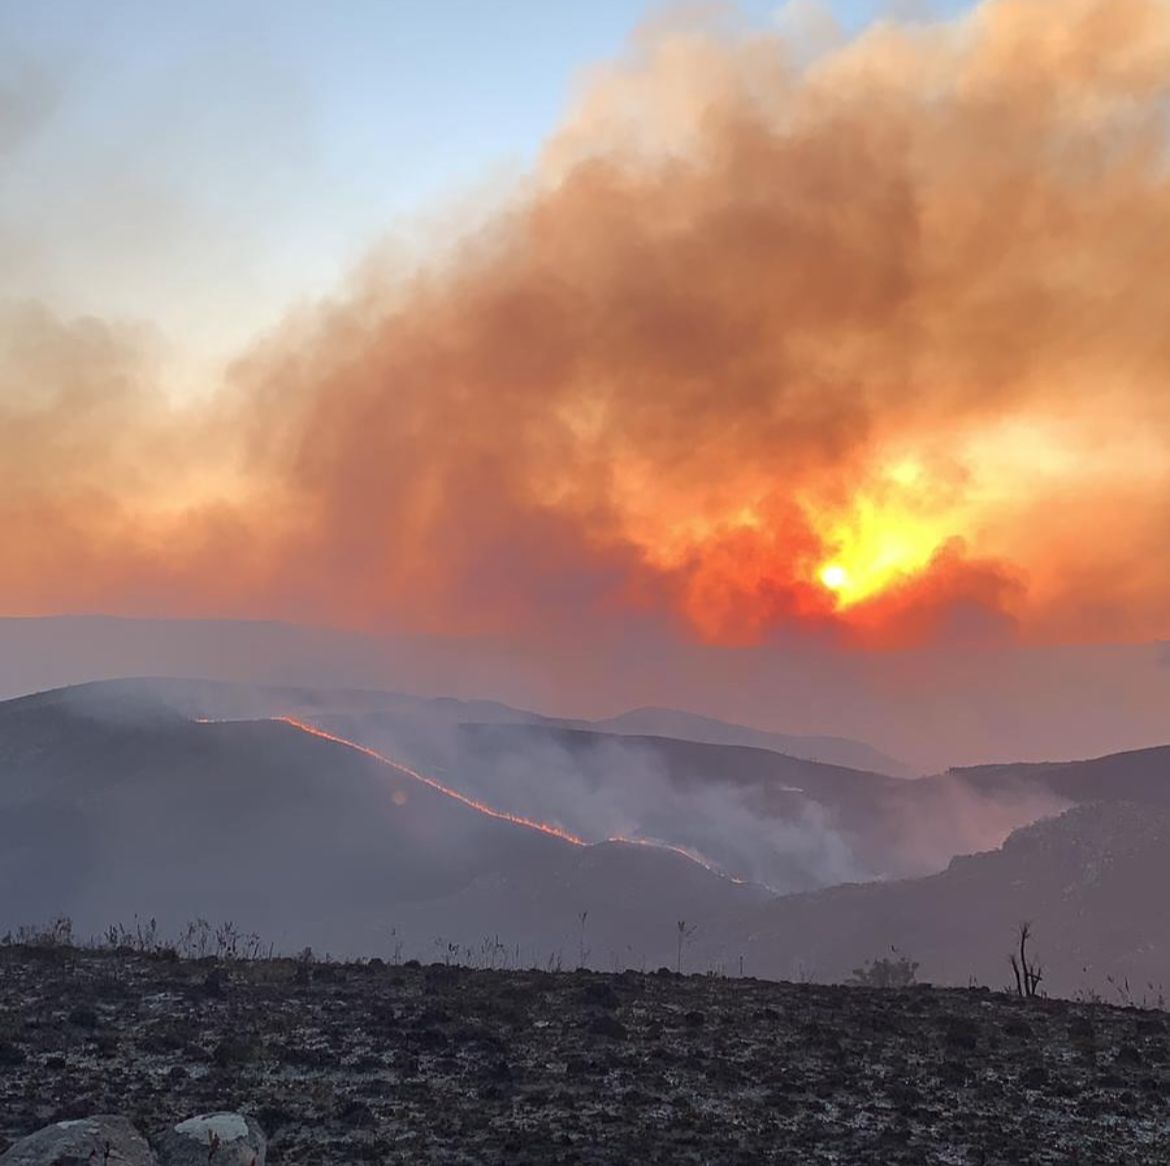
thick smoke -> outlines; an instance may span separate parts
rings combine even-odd
[[[1027,639],[1158,635],[1167,629],[1170,345],[1163,254],[1170,241],[1165,108],[1170,89],[1170,4],[1159,0],[989,0],[952,24],[884,23],[827,50],[790,36],[668,24],[647,31],[625,63],[597,74],[511,204],[430,268],[403,274],[374,267],[334,302],[299,314],[237,362],[215,404],[196,417],[164,409],[150,363],[106,325],[8,321],[2,339],[4,521],[23,550],[0,566],[0,594],[10,612],[86,607],[286,616],[353,625],[538,636],[589,625],[654,622],[727,643],[753,642],[793,624],[869,645],[1020,631]]]
[[[739,789],[720,772],[682,785],[671,775],[662,757],[635,741],[601,738],[588,750],[577,755],[550,739],[534,739],[488,758],[478,756],[474,743],[453,754],[445,778],[457,787],[500,808],[554,822],[591,843],[619,839],[678,847],[699,861],[731,877],[763,885],[781,893],[855,881],[883,873],[868,868],[824,808],[792,788],[786,814],[770,813],[759,804],[761,791]]]

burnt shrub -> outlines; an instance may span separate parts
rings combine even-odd
[[[916,983],[919,963],[914,961],[892,949],[892,957],[875,958],[855,969],[847,982],[853,986],[887,989],[893,989],[910,987]]]
[[[24,1064],[27,1059],[25,1051],[19,1046],[7,1041],[0,1041],[0,1069],[7,1068],[14,1068]]]
[[[605,981],[597,980],[585,985],[578,993],[578,1000],[583,1004],[612,1011],[620,1007],[620,999],[610,986]]]
[[[77,1027],[88,1029],[94,1029],[98,1023],[98,1017],[94,1009],[86,1005],[78,1005],[71,1009],[67,1016],[68,1022]]]
[[[587,1031],[594,1035],[613,1040],[626,1040],[628,1035],[625,1027],[613,1016],[607,1014],[596,1017],[590,1021],[587,1027]]]
[[[258,1058],[260,1049],[256,1042],[248,1037],[228,1037],[219,1042],[211,1052],[211,1063],[217,1070],[228,1072],[238,1069]]]
[[[944,1026],[944,1042],[951,1048],[969,1052],[975,1051],[978,1045],[979,1027],[972,1019],[961,1017],[949,1017]]]

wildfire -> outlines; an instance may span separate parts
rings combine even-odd
[[[498,809],[449,787],[435,779],[358,742],[332,733],[289,715],[280,715],[268,719],[309,735],[352,750],[413,780],[420,782],[446,797],[489,817],[550,836],[578,847],[591,845],[586,840],[558,826]],[[645,846],[673,852],[736,884],[743,885],[745,880],[731,876],[685,847],[653,840],[614,836],[605,841],[621,844]],[[226,723],[220,718],[195,718],[195,724]],[[398,806],[404,803],[396,794],[393,799]]]
[[[620,844],[641,846],[670,851],[681,856],[702,867],[711,873],[715,874],[737,885],[746,885],[746,880],[730,875],[689,848],[652,839],[634,838],[623,836],[612,836],[607,841]]]
[[[272,718],[276,722],[283,723],[309,735],[346,747],[393,769],[403,775],[420,782],[455,801],[490,817],[551,836],[576,846],[586,846],[585,840],[554,825],[530,819],[491,807],[484,803],[469,797],[441,783],[435,778],[425,775],[370,748],[352,740],[333,734],[293,717],[285,715]]]

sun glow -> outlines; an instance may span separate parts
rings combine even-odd
[[[952,542],[971,534],[970,477],[957,459],[927,459],[887,447],[873,463],[834,469],[791,492],[770,473],[743,471],[718,484],[688,491],[631,469],[621,477],[620,507],[627,537],[653,568],[677,573],[686,582],[680,592],[680,607],[699,633],[714,640],[750,641],[768,620],[775,597],[791,611],[822,617],[828,612],[848,619],[850,611],[929,572],[937,555]]]
[[[863,497],[856,500],[851,511],[825,524],[824,542],[832,558],[818,569],[818,578],[823,586],[834,593],[838,607],[845,608],[867,599],[926,569],[954,532],[943,517],[908,512],[895,506],[884,506],[869,498]]]
[[[834,563],[824,566],[819,573],[820,580],[828,590],[839,591],[847,587],[849,580],[849,574],[843,566]]]
[[[813,568],[816,580],[833,595],[838,611],[869,599],[928,569],[939,551],[964,531],[967,518],[945,485],[935,482],[919,462],[905,458],[889,462],[843,506],[823,508],[810,502],[807,509],[826,556]]]
[[[826,542],[833,552],[832,560],[818,570],[820,582],[835,595],[838,606],[844,608],[869,598],[924,570],[947,539],[947,530],[931,520],[886,512],[862,498],[853,513],[834,523]]]

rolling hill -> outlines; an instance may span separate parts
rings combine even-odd
[[[626,879],[606,873],[611,864],[635,864],[642,897],[610,896],[620,909],[609,923],[605,898],[595,897],[590,911],[616,947],[645,942],[676,904],[682,886],[705,922],[764,892],[738,885],[673,852],[632,845],[597,848],[492,814],[360,751],[277,720],[195,723],[156,700],[136,701],[124,686],[96,687],[0,703],[0,930],[69,914],[83,933],[138,915],[172,931],[195,917],[232,921],[289,951],[307,944],[339,953],[376,952],[389,948],[396,910],[419,923],[410,941],[429,951],[436,938],[455,934],[439,910],[444,901],[475,895],[475,936],[460,934],[460,942],[520,929],[541,950],[562,949],[577,912],[582,878],[617,885]],[[517,905],[514,887],[541,887],[541,918],[530,925]],[[672,939],[664,934],[652,957],[669,955]]]
[[[998,850],[955,858],[945,871],[925,878],[839,887],[776,899],[729,922],[716,949],[728,954],[738,945],[753,973],[779,978],[842,979],[868,959],[890,955],[891,947],[920,962],[920,976],[936,983],[1006,987],[1012,979],[1007,957],[1021,921],[1034,924],[1034,951],[1044,967],[1044,988],[1055,995],[1091,991],[1113,994],[1122,1002],[1157,999],[1170,984],[1170,923],[1163,890],[1170,878],[1170,810],[1117,802],[1085,804],[1015,831]]]

